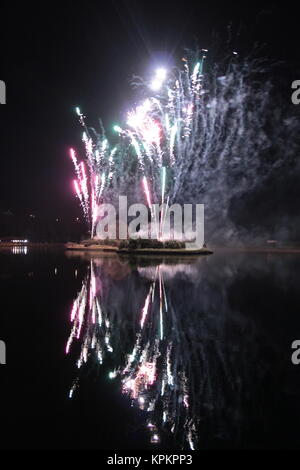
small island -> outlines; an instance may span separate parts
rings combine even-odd
[[[205,246],[205,243],[202,248],[186,248],[186,242],[177,240],[168,240],[146,239],[138,238],[136,239],[118,240],[104,239],[106,240],[92,239],[83,240],[79,243],[68,242],[65,246],[67,250],[95,251],[103,253],[111,252],[112,253],[117,253],[121,255],[131,254],[142,255],[198,255],[206,255],[214,253]]]

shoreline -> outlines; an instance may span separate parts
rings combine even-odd
[[[206,248],[198,250],[179,248],[148,248],[130,249],[124,248],[120,249],[116,246],[92,244],[87,246],[83,244],[70,242],[66,243],[60,242],[39,242],[17,243],[12,243],[0,242],[0,250],[8,249],[16,247],[29,248],[57,248],[66,251],[81,251],[105,253],[114,253],[122,255],[131,254],[146,255],[157,254],[184,255],[222,253],[245,253],[278,254],[300,254],[300,246],[283,246],[279,247],[257,246],[236,246],[212,245],[211,249]]]

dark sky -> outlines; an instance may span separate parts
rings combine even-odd
[[[73,111],[78,104],[88,117],[90,124],[96,125],[98,117],[102,117],[107,128],[122,119],[130,100],[130,79],[133,73],[144,74],[162,60],[176,61],[182,52],[183,47],[198,44],[202,47],[209,47],[214,33],[225,39],[227,26],[231,23],[234,35],[233,46],[241,52],[250,50],[254,43],[265,44],[263,53],[274,58],[293,62],[299,58],[298,47],[299,16],[292,5],[260,2],[216,3],[212,1],[134,1],[117,0],[113,1],[81,1],[41,2],[38,6],[32,2],[0,2],[0,79],[5,81],[7,86],[7,105],[0,107],[0,150],[1,160],[0,183],[0,213],[9,209],[14,212],[44,214],[50,218],[54,217],[71,218],[81,213],[72,190],[73,169],[67,153],[69,147],[80,143],[81,130]]]

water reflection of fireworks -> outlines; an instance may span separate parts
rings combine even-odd
[[[148,287],[137,321],[134,345],[130,354],[123,355],[123,363],[118,364],[109,374],[109,379],[120,378],[122,386],[122,392],[130,397],[135,404],[148,413],[147,427],[149,431],[151,443],[156,443],[160,442],[160,430],[165,429],[175,434],[179,425],[183,427],[186,440],[192,449],[195,447],[196,423],[189,411],[189,386],[187,377],[183,367],[179,365],[178,357],[174,363],[173,337],[169,335],[172,320],[169,316],[169,308],[168,293],[165,285],[162,267],[157,265]],[[91,261],[89,271],[73,304],[71,311],[70,319],[73,325],[66,347],[66,353],[68,354],[74,340],[80,341],[81,350],[77,365],[80,370],[87,362],[90,356],[96,357],[98,362],[102,365],[106,354],[114,353],[113,338],[115,325],[111,324],[111,318],[105,305],[103,287],[100,276],[96,274],[95,263]],[[79,384],[78,377],[72,387],[69,394],[71,398]],[[183,410],[185,416],[182,421]]]
[[[254,267],[250,262],[245,265],[237,256],[226,263],[218,263],[216,256],[214,260],[203,258],[194,263],[170,265],[163,263],[157,266],[129,268],[129,264],[113,259],[95,259],[90,262],[90,268],[71,310],[72,330],[67,345],[68,354],[73,343],[81,345],[77,363],[80,377],[90,366],[92,360],[106,368],[107,379],[114,380],[131,403],[146,413],[150,440],[154,443],[173,442],[177,447],[194,449],[204,445],[211,435],[215,439],[239,439],[242,426],[248,427],[256,422],[255,413],[248,413],[257,401],[262,401],[260,385],[263,377],[271,373],[269,357],[277,357],[273,345],[269,345],[271,353],[262,362],[258,345],[266,344],[267,338],[258,338],[255,322],[229,307],[228,293],[241,265],[250,270]],[[80,383],[77,378],[70,392],[71,397]]]

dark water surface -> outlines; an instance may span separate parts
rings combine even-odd
[[[53,251],[28,251],[0,251],[0,339],[6,342],[8,364],[0,366],[0,448],[75,448],[126,449],[162,448],[166,449],[249,448],[298,448],[300,443],[300,367],[291,363],[291,343],[300,337],[300,255],[280,254],[220,253],[194,260],[132,260]]]

